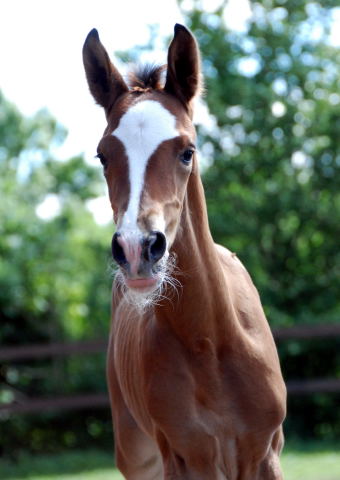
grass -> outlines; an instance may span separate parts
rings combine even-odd
[[[26,454],[22,454],[15,462],[6,460],[0,460],[0,479],[3,480],[99,480],[122,480],[123,478],[113,466],[113,458],[112,454],[98,450],[88,450],[84,451],[74,451],[59,453],[61,454],[39,455],[35,456]]]
[[[77,451],[65,452],[60,454],[32,456],[25,454],[21,455],[16,461],[0,460],[0,480],[123,480],[122,476],[114,469],[112,455],[102,451],[91,450],[89,451]],[[315,444],[300,444],[288,444],[282,457],[282,464],[286,480],[300,480],[305,478],[309,480],[340,480],[340,449],[331,445]]]
[[[298,443],[300,444],[288,444],[284,450],[282,457],[282,466],[285,477],[285,480],[299,480],[303,479],[314,480],[340,480],[340,445],[311,444]]]

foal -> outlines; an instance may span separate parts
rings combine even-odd
[[[117,230],[112,239],[112,253],[119,267],[118,279],[113,290],[113,314],[108,356],[108,381],[115,432],[116,460],[119,468],[127,480],[274,480],[282,479],[279,456],[283,444],[282,425],[285,415],[286,392],[273,339],[262,309],[258,294],[246,270],[234,254],[213,242],[209,228],[204,195],[195,152],[195,130],[192,123],[192,101],[200,87],[200,60],[196,40],[185,27],[177,24],[173,40],[169,48],[167,70],[164,87],[161,81],[162,68],[150,68],[133,75],[128,86],[109,59],[96,30],[90,32],[84,44],[83,57],[89,88],[95,99],[105,110],[108,125],[98,146],[98,156],[103,166]]]

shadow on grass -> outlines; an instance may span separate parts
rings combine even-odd
[[[53,454],[46,454],[32,455],[25,453],[21,454],[14,460],[0,459],[0,478],[3,480],[18,478],[28,478],[44,476],[61,476],[65,474],[74,474],[84,472],[91,472],[92,470],[105,469],[114,471],[114,459],[112,453],[98,450],[86,450],[84,451],[72,451]]]
[[[309,441],[311,440],[306,441],[299,439],[291,439],[286,442],[284,446],[283,453],[291,453],[289,452],[312,454],[313,453],[328,453],[333,452],[340,453],[340,443],[339,441],[332,443],[328,441]]]
[[[114,468],[113,453],[94,449],[81,451],[65,451],[60,453],[33,455],[26,453],[19,455],[14,462],[7,459],[0,459],[0,480],[22,480],[26,479],[35,480],[70,480],[74,475],[74,480],[83,479],[108,479],[113,480],[122,478]],[[307,477],[311,480],[338,480],[340,476],[340,443],[333,444],[320,442],[309,442],[300,440],[287,442],[282,457],[282,465],[284,469],[286,480],[300,480]]]

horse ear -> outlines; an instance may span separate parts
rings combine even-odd
[[[107,53],[100,41],[97,30],[93,28],[88,35],[83,46],[83,61],[89,88],[96,102],[108,111],[113,104],[120,95],[129,90],[121,75],[111,62]]]
[[[180,24],[176,24],[174,30],[174,37],[170,45],[168,52],[168,64],[166,80],[164,90],[174,95],[178,98],[188,107],[191,100],[195,95],[199,93],[200,87],[200,55],[196,40],[189,30]]]

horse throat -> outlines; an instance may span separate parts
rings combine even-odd
[[[222,316],[225,316],[226,312],[230,312],[231,304],[228,297],[228,289],[215,245],[210,231],[203,185],[198,171],[194,170],[190,177],[184,202],[178,232],[171,250],[176,259],[176,268],[173,274],[179,284],[178,295],[169,295],[161,305],[155,308],[156,317],[165,318],[172,323],[176,323],[176,318],[181,318],[181,326],[174,324],[175,328],[189,327],[193,320],[196,324],[195,330],[201,329],[201,333],[210,337],[218,334],[219,326]],[[212,320],[216,317],[216,326]]]

